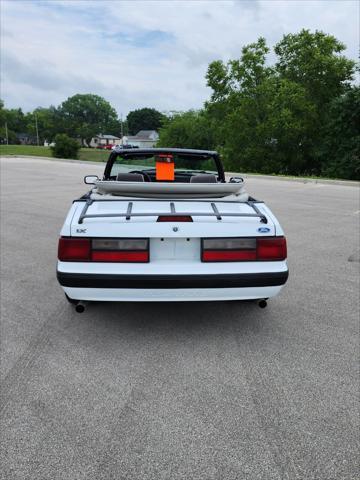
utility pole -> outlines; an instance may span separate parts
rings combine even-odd
[[[7,122],[5,122],[5,130],[6,138],[6,142],[7,146],[9,144],[8,137],[8,133]]]
[[[123,118],[121,113],[120,117],[121,131],[121,138],[123,138]]]
[[[39,146],[39,140],[38,125],[37,119],[37,115],[35,112],[35,124],[36,128],[37,142],[37,146]]]

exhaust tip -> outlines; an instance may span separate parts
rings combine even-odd
[[[80,301],[75,307],[75,311],[78,313],[83,313],[85,310],[85,305],[84,303]]]
[[[264,299],[263,299],[258,302],[258,306],[261,308],[266,308],[267,306],[267,301]]]

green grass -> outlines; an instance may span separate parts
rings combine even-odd
[[[21,155],[33,156],[48,157],[52,157],[52,153],[50,147],[27,145],[0,145],[0,155],[12,155],[16,156]],[[106,162],[109,156],[110,151],[104,150],[100,150],[88,148],[81,148],[79,155],[79,159],[82,160],[87,161]]]
[[[82,160],[91,161],[102,162],[106,162],[111,152],[112,151],[106,150],[95,149],[87,148],[82,148],[79,153],[79,159]]]
[[[40,146],[26,145],[0,145],[0,155],[19,155],[42,156],[46,156],[51,157],[51,151],[49,147]]]

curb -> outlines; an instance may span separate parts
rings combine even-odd
[[[250,174],[242,174],[231,172],[226,172],[226,176],[239,176],[245,179],[247,178],[252,179],[275,180],[300,183],[306,184],[309,183],[315,184],[330,185],[334,185],[350,187],[360,187],[360,182],[358,181],[347,180],[329,179],[320,179],[301,177],[288,177],[272,175]]]

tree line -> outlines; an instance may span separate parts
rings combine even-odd
[[[42,145],[45,141],[52,142],[58,134],[65,134],[70,137],[78,139],[82,145],[89,145],[92,138],[101,133],[121,137],[122,134],[134,135],[141,130],[159,130],[163,123],[164,115],[153,108],[144,108],[131,111],[123,121],[108,101],[98,95],[90,94],[77,94],[67,99],[57,107],[53,106],[48,108],[38,107],[33,112],[23,113],[22,109],[8,109],[4,107],[4,102],[0,101],[0,142],[13,144],[20,143],[19,135],[24,134],[30,138],[32,143],[38,143]]]
[[[264,38],[243,47],[240,58],[225,62],[218,60],[209,65],[206,76],[207,84],[213,92],[202,110],[177,113],[168,118],[160,132],[159,146],[186,147],[217,150],[221,152],[228,171],[274,174],[323,176],[360,180],[360,163],[359,159],[360,141],[360,88],[353,83],[357,65],[342,54],[346,47],[334,37],[318,31],[303,30],[299,33],[284,35],[281,41],[275,45],[271,57],[274,61],[271,65],[268,60],[270,50]]]

